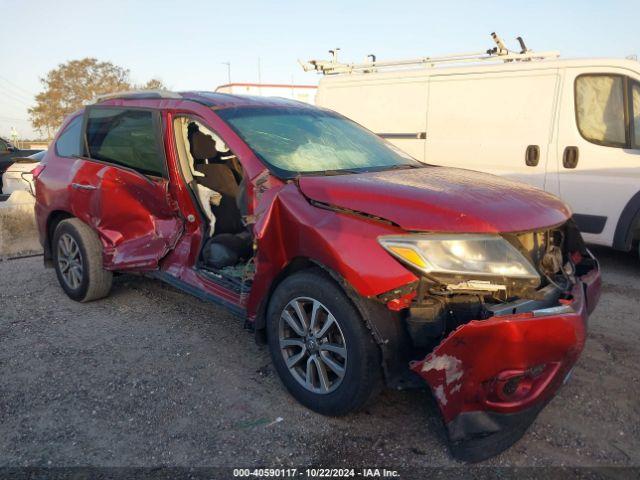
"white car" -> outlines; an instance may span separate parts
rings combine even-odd
[[[2,176],[2,193],[4,197],[10,195],[15,191],[26,191],[35,196],[35,191],[31,172],[45,155],[46,151],[42,151],[27,157],[15,157],[14,162],[5,172]]]
[[[345,64],[335,61],[313,61],[308,64],[326,75],[320,81],[316,103],[355,120],[418,159],[433,164],[488,172],[528,183],[560,197],[573,209],[575,221],[588,242],[628,251],[640,238],[640,63],[631,60],[605,59],[564,60],[551,53],[514,53],[501,49],[500,53],[397,61]]]

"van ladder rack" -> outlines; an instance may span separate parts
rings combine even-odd
[[[526,47],[521,37],[516,37],[521,47],[521,52],[509,51],[495,32],[490,35],[497,46],[482,52],[469,52],[437,57],[424,57],[402,60],[376,61],[376,55],[367,56],[371,61],[360,63],[338,63],[338,48],[329,51],[332,60],[311,60],[305,63],[300,61],[299,62],[305,72],[314,71],[325,75],[342,74],[347,74],[355,72],[366,73],[376,72],[380,69],[420,67],[434,67],[439,64],[490,61],[516,62],[523,61],[539,60],[559,57],[560,53],[555,51],[543,52],[534,52]]]

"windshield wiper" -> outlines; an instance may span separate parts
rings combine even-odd
[[[363,173],[363,170],[359,169],[326,169],[328,170],[323,170],[311,172],[305,172],[306,175],[322,175],[327,176],[347,174],[352,174]]]
[[[356,168],[317,170],[319,171],[300,172],[297,176],[334,176],[348,174],[355,174],[375,172],[400,169],[421,168],[421,165],[403,164],[398,164],[398,165],[371,167],[364,167]]]
[[[409,169],[422,168],[422,166],[421,165],[407,164],[397,164],[399,165],[395,165],[387,167],[386,169],[390,170]]]
[[[367,171],[374,172],[379,172],[395,170],[414,169],[418,168],[422,168],[422,166],[420,165],[406,164],[397,164],[395,165],[383,166],[375,167]]]

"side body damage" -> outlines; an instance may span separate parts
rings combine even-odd
[[[387,222],[381,222],[366,216],[337,212],[333,209],[314,206],[301,193],[296,184],[292,182],[266,192],[259,202],[254,231],[257,245],[256,274],[247,305],[249,316],[256,315],[274,279],[295,259],[306,259],[323,266],[339,276],[361,296],[372,297],[401,285],[415,281],[416,277],[395,261],[392,257],[379,255],[381,248],[376,240],[377,236],[398,232],[399,228]]]

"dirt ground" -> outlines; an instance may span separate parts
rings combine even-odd
[[[302,466],[306,465],[404,467],[461,465],[449,456],[438,412],[428,393],[385,391],[368,411],[341,418],[325,418],[302,407],[283,388],[271,366],[266,347],[258,346],[239,320],[221,308],[200,301],[155,281],[129,276],[117,277],[110,298],[89,304],[78,304],[67,298],[57,284],[53,270],[43,270],[41,257],[0,262],[0,466],[58,466],[81,465],[112,466]],[[601,302],[591,319],[588,343],[570,381],[547,407],[520,442],[485,465],[533,466],[552,465],[577,466],[640,466],[640,262],[636,256],[596,248],[603,265],[604,287]]]

